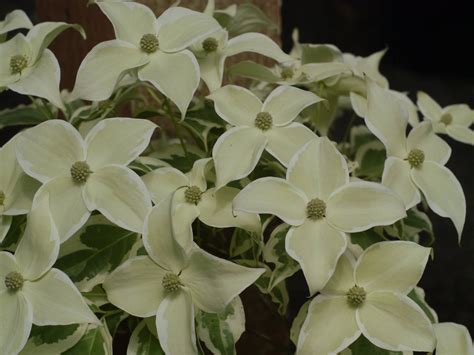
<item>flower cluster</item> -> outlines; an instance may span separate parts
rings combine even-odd
[[[112,24],[117,38],[96,45],[82,61],[72,92],[59,92],[60,66],[48,46],[63,31],[71,27],[86,36],[81,27],[55,21],[33,25],[22,11],[13,11],[0,24],[0,87],[31,97],[32,104],[0,112],[0,127],[28,125],[0,148],[0,347],[2,354],[59,353],[112,354],[112,339],[125,330],[131,332],[128,354],[200,355],[205,347],[214,354],[232,354],[246,324],[241,292],[260,294],[267,302],[277,303],[280,314],[285,316],[291,291],[285,281],[301,269],[310,297],[293,320],[290,336],[297,354],[369,353],[422,351],[442,354],[473,354],[472,341],[466,327],[452,323],[439,323],[435,312],[425,302],[423,290],[417,287],[429,258],[434,236],[425,208],[451,220],[460,241],[467,212],[463,187],[446,165],[452,150],[441,134],[474,146],[474,110],[464,104],[441,107],[423,91],[418,93],[416,106],[407,95],[393,90],[377,68],[385,50],[364,58],[342,52],[333,45],[301,44],[295,31],[293,51],[287,55],[269,36],[254,32],[269,21],[260,10],[248,4],[220,9],[210,0],[203,13],[173,5],[157,17],[149,7],[133,1],[95,1]],[[268,67],[247,60],[226,68],[226,58],[245,52],[253,52],[271,59],[276,65]],[[342,141],[336,142],[328,132],[334,120],[352,111],[354,115]],[[9,30],[27,29],[27,33],[8,37]],[[248,78],[246,88],[238,77]],[[115,117],[126,111],[128,117]]]

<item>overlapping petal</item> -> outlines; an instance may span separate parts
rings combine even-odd
[[[474,353],[474,349],[471,337],[468,329],[464,326],[459,324],[448,322],[434,324],[434,329],[437,341],[436,352],[437,355],[448,355],[452,354],[467,355],[471,355]]]
[[[435,101],[427,94],[423,92],[419,91],[417,94],[417,105],[424,116],[434,122],[438,121],[442,113],[442,109],[439,104]]]
[[[339,259],[335,270],[331,278],[321,292],[322,294],[335,295],[345,296],[348,290],[355,285],[354,274],[355,262],[354,258],[350,252],[346,251]]]
[[[388,157],[385,162],[382,178],[382,184],[398,194],[404,203],[407,210],[416,205],[421,201],[421,196],[416,185],[413,183],[410,172],[411,168],[408,162],[396,157]]]
[[[436,135],[433,131],[431,122],[425,121],[412,129],[407,138],[407,147],[408,151],[415,149],[419,149],[423,151],[426,160],[434,161],[442,165],[446,164],[451,154],[451,148],[447,143]]]
[[[153,171],[148,173],[141,177],[151,195],[152,200],[155,204],[159,204],[163,200],[171,193],[175,191],[179,188],[189,185],[189,180],[187,176],[178,170],[174,168],[168,167],[164,167]]]
[[[31,330],[33,316],[32,307],[22,294],[15,293],[11,293],[7,291],[0,291],[0,317],[0,342],[3,354],[18,354],[25,345]]]
[[[279,62],[291,61],[293,58],[282,51],[280,47],[269,37],[260,33],[249,32],[235,37],[229,40],[226,50],[227,57],[244,52],[254,52],[268,57],[274,59]]]
[[[28,17],[24,11],[18,9],[11,12],[6,15],[4,20],[0,22],[0,35],[4,34],[8,32],[16,29],[25,28],[30,29],[33,25]]]

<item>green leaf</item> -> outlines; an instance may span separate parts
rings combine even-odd
[[[255,80],[268,82],[269,83],[275,83],[283,80],[280,76],[276,75],[271,69],[261,64],[259,64],[249,60],[245,60],[238,63],[229,68],[228,73],[231,77],[236,77],[238,76]]]
[[[425,244],[429,246],[433,244],[435,240],[432,224],[427,214],[418,210],[416,207],[415,207],[407,211],[407,218],[403,219],[404,227],[404,239],[414,241],[418,241],[419,234],[422,232],[426,233],[428,237],[428,242]]]
[[[61,355],[112,355],[112,338],[106,326],[103,325],[89,324],[84,335],[78,343],[73,347],[67,351]]]
[[[352,355],[369,355],[367,354],[374,355],[402,355],[402,352],[397,352],[381,349],[374,345],[362,335],[350,346],[351,352],[352,350]]]
[[[438,317],[436,313],[428,304],[425,299],[425,293],[423,289],[419,287],[415,287],[408,295],[408,297],[412,299],[415,303],[417,303],[427,316],[433,324],[434,323],[438,323]]]
[[[386,152],[384,146],[381,142],[374,140],[361,145],[358,147],[357,152],[355,156],[355,160],[359,165],[356,171],[356,176],[363,176],[371,180],[380,180],[382,175],[386,158]]]
[[[210,151],[209,150],[208,139],[209,132],[214,128],[218,128],[222,126],[219,124],[196,118],[191,117],[187,117],[186,120],[181,123],[193,136],[195,139],[199,140],[203,147],[206,152]]]
[[[330,45],[320,44],[302,44],[301,47],[302,51],[301,60],[301,64],[316,63],[339,62],[343,62],[342,54],[339,49],[334,46]]]
[[[317,103],[308,107],[301,113],[302,117],[306,118],[310,120],[312,124],[321,135],[326,136],[333,122],[336,117],[338,110],[338,96],[325,94],[324,96],[325,100]]]
[[[374,229],[370,229],[368,230],[363,232],[355,233],[350,234],[351,242],[358,245],[364,249],[368,248],[369,246],[378,242],[386,240],[384,239],[382,235],[375,230]]]
[[[228,23],[227,29],[230,37],[234,37],[241,34],[249,32],[258,32],[262,30],[273,31],[277,31],[278,27],[274,24],[260,8],[250,3],[245,3],[238,6],[237,11],[235,15]]]
[[[251,257],[251,252],[249,256],[246,252],[252,249],[253,242],[251,237],[250,232],[239,228],[236,228],[232,236],[230,244],[229,253],[230,257],[233,258],[244,255]]]
[[[15,126],[36,125],[48,119],[38,110],[32,105],[24,106],[26,105],[20,105],[12,109],[8,109],[0,111],[0,129],[11,126]]]
[[[196,317],[197,325],[197,333],[200,339],[204,342],[206,346],[213,354],[220,355],[236,355],[235,344],[238,340],[245,329],[245,315],[243,306],[240,297],[236,297],[226,308],[223,313],[207,313],[200,310]]]
[[[127,355],[165,355],[165,354],[157,338],[149,329],[147,325],[147,320],[142,320],[137,326],[134,330],[131,336],[129,344],[127,350]]]

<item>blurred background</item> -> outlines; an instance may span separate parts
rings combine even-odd
[[[425,91],[443,106],[458,103],[466,103],[474,108],[474,61],[470,49],[474,35],[473,7],[471,1],[417,1],[343,0],[309,1],[283,0],[279,10],[277,1],[253,1],[259,4],[263,4],[272,19],[278,21],[281,12],[282,43],[285,50],[289,51],[292,45],[291,36],[293,28],[299,28],[301,43],[332,43],[343,51],[365,56],[388,47],[380,69],[395,90],[409,92],[412,99],[416,101],[416,90]],[[458,178],[463,186],[467,199],[467,219],[460,248],[453,225],[448,220],[431,214],[436,238],[434,249],[435,259],[429,263],[420,285],[425,289],[428,303],[436,310],[441,321],[450,321],[466,325],[474,335],[474,222],[474,198],[474,162],[473,147],[455,141],[444,136],[453,149],[452,157],[447,165]],[[34,22],[49,20],[62,21],[71,21],[81,16],[89,38],[88,42],[80,42],[77,34],[71,32],[69,37],[59,36],[53,47],[62,65],[69,61],[77,66],[97,39],[108,39],[113,35],[111,27],[105,22],[98,23],[89,13],[96,11],[93,6],[83,11],[85,1],[79,0],[0,0],[0,19],[4,19],[5,14],[17,8],[25,10]],[[290,280],[289,288],[293,297],[290,305],[293,316],[306,299],[307,293],[303,278],[299,274]],[[23,99],[12,92],[2,92],[0,96],[0,108],[15,106]],[[62,86],[71,87],[75,73],[70,69],[70,74],[63,74]],[[0,144],[4,143],[16,130],[0,130]],[[168,0],[151,2],[169,4]],[[226,4],[233,2],[225,0]]]

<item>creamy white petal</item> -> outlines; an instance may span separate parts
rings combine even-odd
[[[22,291],[25,297],[32,306],[33,310],[33,323],[40,326],[49,325],[63,325],[81,323],[96,323],[99,321],[86,304],[84,299],[76,287],[65,273],[57,269],[53,268],[37,281],[31,282],[27,281],[23,286]]]
[[[185,194],[186,188],[182,188],[174,192],[171,209],[172,213],[171,217],[173,228],[174,237],[176,240],[183,248],[186,253],[193,247],[192,239],[192,224],[199,215],[200,212],[198,206],[194,203],[186,201]]]
[[[28,75],[24,76],[18,81],[7,86],[11,89],[11,90],[24,95],[30,95],[44,98],[60,109],[64,110],[65,108],[61,98],[59,87],[60,79],[60,69],[59,64],[55,56],[50,50],[46,49],[42,54],[35,66]]]
[[[18,354],[25,345],[28,339],[31,330],[33,315],[32,308],[30,304],[21,293],[13,293],[6,291],[0,291],[0,319],[2,320],[0,323],[0,347],[3,354]]]
[[[357,309],[357,322],[364,336],[377,346],[387,350],[398,351],[433,351],[436,343],[436,341],[431,323],[420,307],[413,301],[406,296],[390,292],[385,292],[381,291],[369,293],[363,306]]]
[[[158,90],[171,100],[177,106],[181,113],[181,117],[184,118],[189,105],[199,84],[200,77],[199,66],[193,54],[189,50],[185,50],[178,53],[166,53],[158,51],[149,56],[150,62],[138,71],[138,76],[140,80],[150,82]]]
[[[168,294],[160,304],[156,314],[156,325],[159,342],[166,355],[189,355],[197,354],[194,315],[194,307],[191,295],[186,290],[180,290],[175,292]]]
[[[304,146],[308,141],[318,138],[315,133],[301,123],[293,122],[287,126],[281,127],[275,127],[267,132],[268,143],[266,150],[282,163],[284,166],[288,166],[289,162],[296,152]]]
[[[135,316],[144,318],[154,316],[161,302],[166,297],[166,292],[162,285],[162,280],[167,271],[157,265],[147,256],[139,256],[128,260],[112,272],[104,281],[103,286],[107,294],[108,300],[116,306]]]
[[[224,71],[224,63],[226,58],[225,53],[221,52],[215,53],[208,53],[201,57],[197,58],[200,68],[200,72],[201,78],[205,83],[208,88],[209,92],[213,92],[220,88],[222,84],[223,75]]]
[[[438,355],[449,355],[453,354],[464,355],[474,355],[474,350],[472,340],[468,330],[464,325],[448,322],[444,322],[442,323],[434,324],[434,328],[437,340],[436,353]]]
[[[122,166],[116,165],[109,165],[102,168],[90,175],[85,185],[83,196],[87,206],[90,211],[97,209],[109,220],[121,227],[138,233],[142,233],[145,218],[151,207],[151,199],[146,187],[138,175],[131,170]]]
[[[294,120],[302,110],[311,105],[324,100],[311,92],[290,86],[279,86],[270,93],[263,104],[262,111],[267,112],[271,114],[274,126],[285,126]]]
[[[75,162],[85,160],[85,145],[78,131],[70,124],[62,120],[50,120],[24,131],[18,136],[16,147],[18,162],[26,173],[36,179],[44,183],[49,180],[55,177],[59,177],[70,176],[70,169]]]
[[[370,130],[386,147],[388,156],[393,155],[401,158],[405,158],[407,153],[406,146],[406,130],[408,119],[408,113],[403,108],[398,99],[391,93],[387,89],[383,89],[372,81],[367,81],[367,113],[365,119],[367,126]]]
[[[282,51],[280,47],[269,37],[260,33],[249,32],[235,37],[229,40],[226,50],[227,57],[244,52],[254,52],[268,57],[280,62],[290,61],[294,59]]]
[[[4,20],[0,22],[0,35],[16,29],[25,28],[30,29],[33,25],[30,20],[26,14],[23,10],[18,10],[18,9],[11,12],[6,15]]]
[[[227,184],[228,182],[246,177],[251,173],[257,164],[267,143],[267,139],[261,131],[253,127],[234,127],[222,134],[214,145],[212,155],[213,155],[216,172],[216,187],[221,187]]]
[[[468,127],[474,123],[474,110],[470,108],[468,104],[455,104],[447,106],[443,109],[443,113],[447,113],[451,114],[453,119],[452,123],[458,125],[465,126],[463,127]]]
[[[288,254],[300,264],[306,279],[309,288],[310,296],[323,289],[335,270],[338,260],[347,248],[347,240],[345,234],[329,226],[324,219],[316,221],[307,219],[301,226],[291,228],[286,237],[286,250]]]
[[[335,355],[346,348],[351,344],[359,337],[361,333],[356,322],[355,310],[349,307],[345,296],[328,297],[330,296],[319,295],[311,301],[308,311],[308,315],[303,325],[298,339],[297,350],[297,355]]]
[[[443,165],[448,161],[451,154],[451,150],[450,146],[433,132],[431,121],[424,121],[410,131],[407,140],[407,145],[408,151],[415,149],[423,150],[426,160],[431,160]]]
[[[4,87],[10,84],[19,80],[24,76],[28,74],[31,70],[31,60],[28,61],[29,67],[25,69],[19,74],[12,74],[10,66],[10,58],[16,55],[22,55],[30,59],[33,55],[30,44],[24,35],[19,33],[9,40],[0,44],[0,56],[5,59],[0,62],[0,86]]]
[[[435,101],[427,94],[421,91],[417,91],[417,105],[424,116],[429,119],[433,121],[438,121],[442,113],[442,109],[439,104]]]
[[[148,173],[141,177],[151,195],[152,200],[155,204],[159,204],[163,200],[171,193],[177,190],[178,188],[183,187],[190,185],[188,177],[177,169],[170,167],[163,167],[165,168],[160,168]]]
[[[108,99],[112,94],[120,80],[130,70],[144,65],[149,62],[148,55],[141,51],[135,46],[120,40],[113,40],[100,43],[89,52],[82,62],[78,70],[75,84],[71,97],[94,101],[99,101]]]
[[[377,226],[389,225],[406,216],[405,207],[402,200],[392,191],[380,184],[360,181],[361,182],[352,182],[340,188],[333,193],[327,201],[326,217],[328,222],[337,229],[350,233],[359,232]]]
[[[198,206],[200,212],[199,219],[206,224],[217,228],[236,227],[245,229],[257,233],[261,231],[261,224],[258,214],[238,211],[233,211],[233,201],[235,197],[240,191],[239,189],[225,186],[219,189],[211,188],[204,193]]]
[[[356,262],[354,257],[348,249],[339,259],[335,270],[333,274],[321,293],[327,295],[338,295],[345,296],[349,289],[355,285],[354,272],[355,264]]]
[[[259,98],[249,90],[239,86],[231,85],[227,85],[209,95],[208,98],[214,101],[214,107],[217,114],[225,121],[235,126],[254,126],[254,121],[257,115],[262,110],[262,104]]]
[[[472,145],[474,145],[474,131],[471,129],[460,125],[452,124],[453,125],[449,125],[446,129],[448,135],[452,138],[460,142]]]
[[[41,201],[49,196],[49,208],[61,242],[65,241],[69,238],[85,224],[89,217],[90,213],[83,199],[83,185],[77,184],[73,182],[72,178],[68,177],[61,177],[49,181],[40,188],[35,196],[33,204],[33,209]]]
[[[283,179],[272,177],[265,177],[254,181],[247,185],[234,199],[234,209],[250,213],[268,214],[272,214],[277,216],[290,225],[300,225],[306,220],[306,205],[308,201],[307,197],[299,190]]]
[[[325,137],[318,139],[314,139],[309,142],[293,156],[288,167],[287,174],[287,180],[292,184],[302,190],[310,198],[319,198],[323,200],[327,199],[333,191],[349,182],[349,175],[346,161],[342,155],[330,141]]]
[[[365,250],[358,260],[355,269],[355,276],[356,284],[363,287],[367,292],[378,291],[390,291],[404,294],[408,294],[417,284],[421,278],[427,262],[430,255],[431,249],[424,247],[412,242],[402,241],[392,241],[388,242],[382,242],[374,244]]]
[[[85,139],[87,147],[87,161],[90,167],[93,171],[109,164],[127,165],[134,160],[145,150],[149,143],[152,135],[157,126],[149,120],[142,119],[122,118],[110,118],[101,121],[93,127]]]
[[[460,240],[466,216],[466,199],[461,185],[453,173],[445,167],[432,161],[425,161],[419,169],[411,169],[411,175],[414,182],[420,189],[423,193],[431,209],[440,216],[450,218],[453,222],[456,228]]]
[[[408,162],[395,157],[388,157],[385,162],[382,178],[382,184],[396,193],[403,201],[407,210],[416,205],[421,201],[421,196],[416,185],[412,181],[410,173],[411,168]]]
[[[192,169],[187,175],[189,178],[190,184],[199,187],[204,192],[207,188],[207,181],[206,176],[207,172],[210,167],[209,163],[212,161],[212,158],[204,158],[195,161],[193,165]]]
[[[4,208],[3,215],[15,215],[26,214],[31,208],[33,198],[36,192],[41,185],[38,181],[25,174],[24,172],[21,172],[14,184],[4,191],[6,196],[4,203]],[[21,170],[21,169],[18,164],[18,169]]]
[[[226,306],[238,295],[245,289],[256,281],[265,271],[265,269],[259,268],[250,268],[239,265],[224,259],[218,258],[196,247],[191,254],[189,258],[189,265],[181,272],[180,279],[192,295],[193,301],[198,307],[206,312],[216,313],[223,312]]]
[[[49,196],[45,196],[42,200],[40,200],[29,214],[25,231],[23,236],[16,250],[15,255],[22,274],[25,279],[31,280],[35,280],[51,269],[59,254],[60,242],[59,236],[50,213],[49,204]]]

